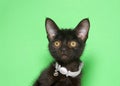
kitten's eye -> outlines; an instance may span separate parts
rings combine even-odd
[[[74,41],[71,41],[70,43],[70,47],[76,47],[77,45],[78,44]]]
[[[55,47],[60,47],[61,46],[61,42],[59,41],[55,41],[54,44]]]

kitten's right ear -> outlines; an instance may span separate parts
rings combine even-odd
[[[50,41],[54,39],[54,38],[57,34],[58,30],[59,30],[57,25],[56,24],[52,19],[48,18],[46,18],[45,25],[48,38]]]
[[[85,42],[87,40],[90,26],[90,23],[88,18],[83,19],[76,27],[75,30],[77,37],[81,39],[81,40]]]

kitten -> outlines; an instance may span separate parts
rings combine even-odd
[[[78,86],[82,85],[80,83],[81,75],[81,71],[83,64],[81,60],[79,59],[83,52],[87,38],[88,38],[89,27],[90,27],[89,19],[84,19],[73,29],[59,29],[59,28],[53,20],[49,18],[46,18],[45,26],[46,26],[47,37],[49,41],[49,49],[50,53],[55,60],[48,68],[43,71],[38,79],[34,84],[33,86]]]

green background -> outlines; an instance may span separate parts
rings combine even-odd
[[[47,46],[48,42],[46,37],[45,26],[45,18],[48,17],[52,18],[58,25],[59,27],[64,28],[73,28],[77,25],[79,21],[86,17],[90,19],[91,26],[89,36],[84,54],[81,58],[85,64],[83,70],[82,86],[120,86],[120,0],[0,0],[0,86],[31,86],[42,70],[49,65],[49,63],[53,60],[48,51],[48,47]]]

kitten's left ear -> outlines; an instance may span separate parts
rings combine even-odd
[[[77,36],[79,38],[85,42],[88,37],[89,27],[90,29],[90,23],[88,18],[87,18],[85,19],[84,19],[77,25],[75,29],[74,29]]]
[[[50,18],[46,18],[45,25],[47,34],[49,41],[52,41],[57,34],[57,33],[59,29],[55,22],[51,19]]]

